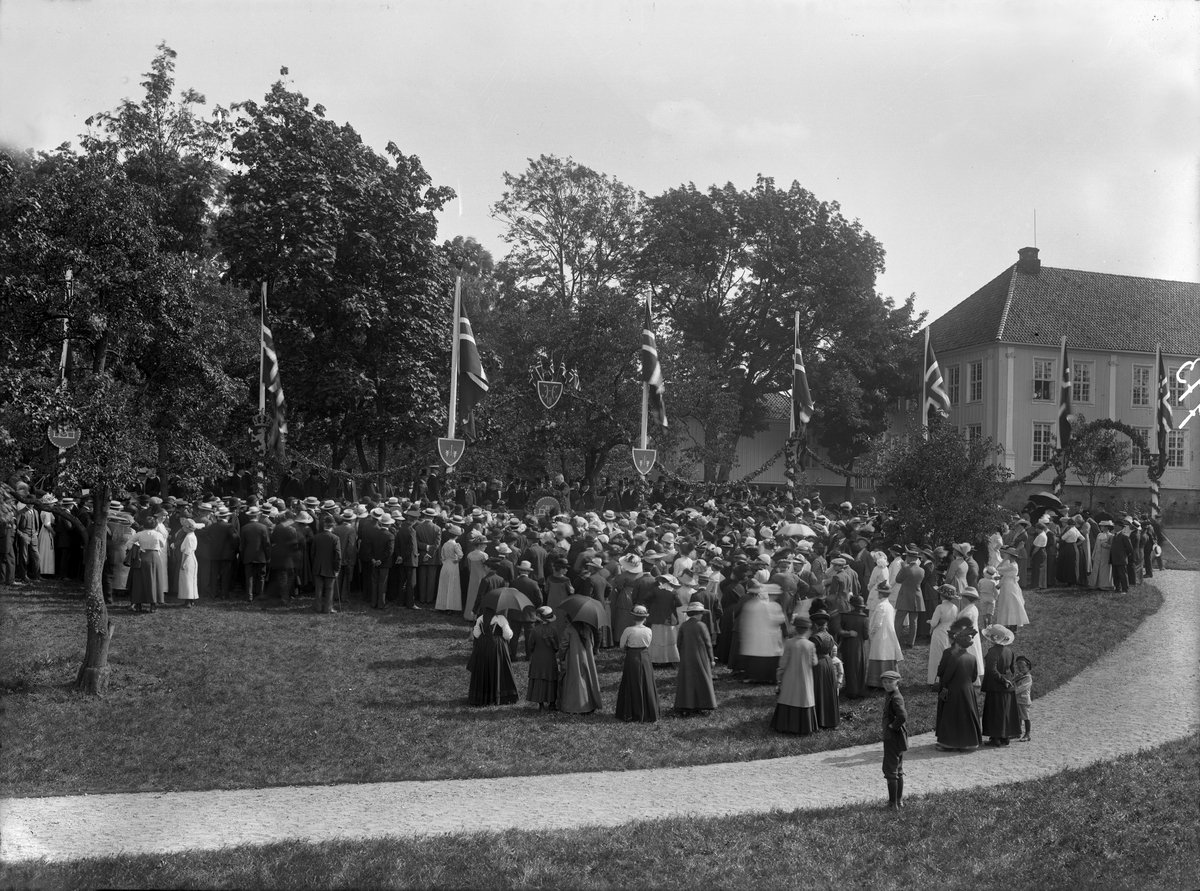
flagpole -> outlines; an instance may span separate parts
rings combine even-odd
[[[452,356],[448,426],[447,439],[453,439],[455,434],[457,402],[457,386],[459,367],[459,334],[460,324],[459,320],[461,293],[461,277],[456,277],[453,312],[452,345]]]
[[[1160,437],[1162,406],[1161,390],[1163,382],[1160,376],[1160,370],[1163,366],[1161,356],[1161,343],[1156,343],[1155,363],[1153,372],[1155,405],[1153,434],[1154,438],[1154,453],[1148,463],[1147,472],[1150,495],[1150,509],[1151,517],[1156,520],[1161,517],[1160,498],[1160,478],[1165,468],[1165,455],[1160,447]],[[1147,443],[1148,451],[1151,444]]]
[[[259,397],[259,414],[265,413],[266,400],[265,367],[265,338],[264,334],[265,324],[265,312],[267,296],[267,284],[264,280],[261,289],[260,312],[260,352]]]
[[[643,381],[642,405],[640,431],[640,448],[644,450],[648,447],[648,404],[649,382]],[[647,297],[647,314],[652,318],[650,315],[651,299],[649,295]]]
[[[921,366],[921,380],[920,409],[922,425],[927,437],[928,419],[928,412],[927,395],[929,362],[930,328],[928,324],[924,330],[924,348]]]

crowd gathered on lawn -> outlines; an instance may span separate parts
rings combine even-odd
[[[624,721],[654,722],[662,712],[655,672],[674,671],[674,710],[685,715],[715,709],[714,671],[777,688],[772,730],[803,736],[839,726],[839,699],[855,700],[885,690],[884,737],[903,737],[903,705],[897,668],[919,639],[930,641],[925,681],[937,694],[937,748],[960,751],[1030,739],[1031,663],[1014,653],[1015,632],[1029,623],[1024,591],[1066,586],[1127,591],[1162,566],[1158,520],[1033,503],[978,542],[894,542],[892,511],[870,503],[826,505],[816,491],[791,501],[772,489],[698,490],[677,484],[652,485],[639,511],[637,489],[614,486],[594,496],[553,477],[537,501],[493,481],[460,478],[453,489],[426,470],[395,494],[346,499],[286,490],[271,498],[210,493],[196,500],[142,490],[110,502],[103,580],[105,600],[128,596],[134,613],[153,613],[170,599],[187,608],[202,598],[292,601],[311,596],[316,612],[335,614],[343,600],[359,597],[373,608],[427,609],[462,617],[471,637],[469,700],[472,705],[503,705],[520,701],[513,660],[529,660],[526,700],[543,709],[582,715],[604,710],[595,658],[599,649],[619,648],[625,657],[614,713]],[[22,480],[11,480],[20,496],[15,513],[0,517],[0,582],[11,584],[46,576],[82,579],[83,541],[64,511],[89,524],[87,499],[33,491]]]

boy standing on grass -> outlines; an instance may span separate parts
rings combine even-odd
[[[1022,722],[1023,734],[1017,741],[1031,741],[1031,725],[1030,714],[1032,685],[1031,662],[1026,656],[1019,656],[1015,661],[1014,687],[1016,695],[1019,718]]]
[[[889,795],[889,808],[902,808],[904,784],[903,777],[903,753],[908,749],[907,714],[903,697],[899,690],[900,674],[893,670],[882,672],[880,680],[886,693],[882,710],[883,758],[883,772],[887,783]]]

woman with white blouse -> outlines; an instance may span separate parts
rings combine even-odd
[[[177,580],[178,584],[178,598],[183,601],[185,607],[190,608],[193,600],[198,600],[198,589],[197,580],[198,566],[196,557],[197,539],[195,532],[197,528],[202,528],[202,524],[198,524],[190,518],[186,517],[181,520],[181,527],[184,532],[180,546],[180,563]]]
[[[129,556],[136,552],[136,558],[131,557],[130,587],[131,593],[131,604],[136,612],[145,612],[144,606],[148,604],[150,612],[154,612],[158,604],[164,603],[167,586],[166,550],[167,544],[165,537],[158,531],[156,521],[151,517],[147,517],[142,524],[142,529],[134,534],[130,542]],[[136,559],[138,564],[135,569],[131,563]]]

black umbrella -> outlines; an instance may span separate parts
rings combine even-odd
[[[1059,497],[1048,491],[1042,491],[1030,496],[1030,501],[1039,506],[1047,509],[1062,510],[1065,506]]]
[[[533,608],[533,604],[527,596],[515,588],[509,587],[501,587],[487,592],[482,599],[480,605],[480,612],[485,609],[491,609],[497,613],[506,612],[510,610],[522,611]]]
[[[589,625],[596,630],[609,622],[608,617],[601,603],[593,598],[577,594],[566,597],[558,607],[566,616],[569,621],[578,621]]]

